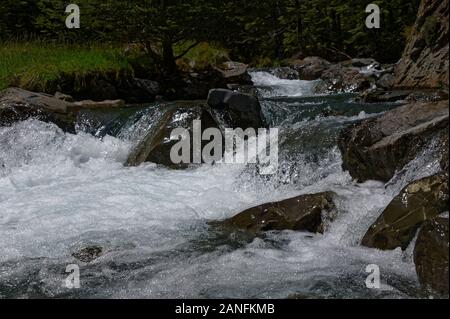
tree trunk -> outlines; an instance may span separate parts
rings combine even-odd
[[[177,68],[174,55],[172,43],[171,41],[165,41],[162,43],[163,65],[164,73],[171,75],[175,74],[177,72]]]

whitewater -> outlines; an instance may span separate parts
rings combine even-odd
[[[410,250],[385,252],[361,247],[359,243],[365,232],[398,191],[410,181],[435,172],[439,164],[428,161],[427,153],[409,165],[408,169],[387,185],[373,181],[358,185],[341,167],[341,158],[335,140],[340,128],[354,121],[376,115],[381,109],[355,103],[350,95],[316,96],[313,91],[314,82],[279,79],[266,72],[258,71],[251,74],[260,95],[264,113],[272,124],[281,130],[280,172],[269,178],[258,176],[253,165],[229,164],[204,165],[183,170],[171,170],[148,162],[136,168],[123,166],[134,143],[130,129],[136,133],[136,126],[123,126],[122,134],[97,136],[80,128],[77,134],[64,133],[57,126],[32,119],[0,128],[0,298],[19,297],[156,298],[366,298],[400,298],[417,297],[419,289]],[[271,232],[251,240],[232,234],[225,234],[211,227],[208,222],[228,218],[247,208],[263,203],[323,191],[336,192],[337,216],[323,235],[289,231]],[[87,265],[72,258],[72,252],[90,245],[103,247],[103,254]],[[81,288],[72,290],[63,286],[66,266],[74,263],[80,266]],[[382,289],[368,289],[365,284],[367,276],[366,267],[372,264],[380,266]],[[381,111],[394,107],[388,104]]]

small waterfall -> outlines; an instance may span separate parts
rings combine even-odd
[[[261,96],[266,98],[275,97],[295,97],[310,96],[314,95],[314,89],[318,82],[316,81],[290,80],[285,79],[281,79],[270,73],[265,71],[254,71],[250,73],[253,83],[257,87],[258,91]]]

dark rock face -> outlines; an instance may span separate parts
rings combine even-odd
[[[414,260],[418,277],[422,287],[429,293],[440,297],[449,295],[449,274],[448,270],[449,264],[449,218],[438,217],[428,221],[422,226],[417,239],[414,251]]]
[[[101,256],[101,255],[103,251],[102,247],[96,246],[89,246],[72,253],[72,256],[77,259],[85,263],[87,263],[91,262]]]
[[[421,225],[425,221],[433,218],[444,212],[448,211],[448,175],[444,174],[439,174],[410,183],[394,198],[374,224],[369,228],[362,241],[362,245],[369,247],[385,250],[391,250],[400,247],[405,250],[414,237],[417,230]]]
[[[229,128],[241,128],[243,129],[252,128],[256,129],[265,127],[265,122],[260,103],[256,97],[252,95],[240,93],[224,89],[214,89],[209,92],[207,102],[214,112],[224,123]]]
[[[448,16],[449,0],[422,0],[415,25],[402,57],[396,67],[395,73],[396,77],[394,85],[397,87],[432,88],[448,87],[449,75],[448,71],[449,65],[449,48],[448,35],[449,21]]]
[[[187,129],[190,135],[190,162],[193,162],[193,120],[201,120],[201,133],[208,128],[219,128],[218,124],[211,114],[211,110],[206,106],[198,105],[174,105],[167,108],[163,112],[148,131],[140,143],[137,144],[131,152],[127,161],[127,165],[132,166],[137,166],[144,162],[151,162],[172,168],[177,169],[187,168],[188,163],[173,163],[170,157],[171,148],[180,140],[171,140],[171,132],[177,128],[183,128]],[[201,149],[210,141],[202,141]]]
[[[371,179],[387,182],[393,177],[396,171],[402,168],[409,162],[434,138],[442,139],[448,136],[448,124],[449,106],[448,101],[425,103],[414,103],[405,105],[392,110],[376,118],[367,119],[352,125],[343,130],[339,136],[338,143],[343,159],[343,168],[349,171],[352,177],[362,182]]]
[[[329,192],[315,194],[303,195],[278,202],[264,204],[249,209],[231,218],[219,223],[223,226],[229,229],[240,229],[254,235],[264,231],[277,230],[285,230],[308,231],[314,233],[324,233],[325,221],[333,218],[330,214],[327,218],[326,213],[331,213],[335,207],[333,201],[334,194]]]

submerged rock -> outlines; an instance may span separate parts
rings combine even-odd
[[[255,96],[224,89],[214,89],[209,91],[207,102],[214,112],[224,123],[229,128],[241,128],[243,129],[252,128],[256,129],[265,127],[265,122],[260,103]]]
[[[85,263],[87,263],[91,262],[101,256],[103,251],[103,248],[99,246],[88,246],[74,252],[72,254],[73,257]]]
[[[394,198],[374,224],[369,228],[362,241],[362,245],[369,247],[385,250],[391,250],[400,247],[405,250],[414,237],[418,228],[420,227],[422,223],[439,215],[444,212],[448,211],[448,174],[439,174],[410,183]]]
[[[424,289],[430,294],[440,296],[448,296],[449,292],[449,274],[448,270],[449,264],[449,218],[438,217],[424,223],[418,235],[414,251],[414,260],[419,281]]]
[[[448,101],[407,104],[387,112],[376,118],[367,119],[352,125],[342,131],[338,140],[338,144],[343,160],[343,168],[349,171],[352,177],[360,181],[372,180],[389,181],[394,175],[396,171],[402,168],[409,162],[434,138],[441,140],[448,136],[448,118],[449,114]]]
[[[314,233],[323,233],[325,229],[325,222],[332,219],[332,212],[335,208],[333,201],[334,193],[328,192],[323,193],[303,195],[277,202],[269,203],[257,206],[246,210],[235,216],[220,223],[223,226],[229,229],[241,229],[253,235],[264,231],[277,230],[285,230],[308,231]]]

